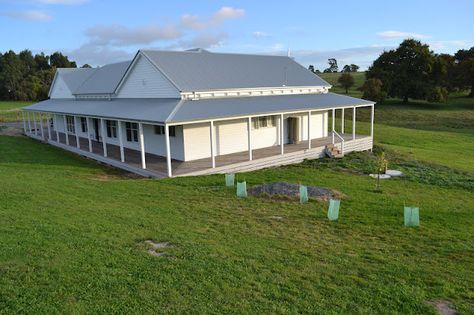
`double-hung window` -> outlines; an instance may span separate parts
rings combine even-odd
[[[126,122],[126,133],[127,141],[132,142],[138,142],[138,124],[136,123]]]
[[[81,117],[81,131],[84,133],[88,132],[87,131],[87,118],[83,117]]]
[[[276,126],[276,121],[275,116],[261,116],[263,117],[258,117],[253,119],[253,129],[256,129],[268,127],[272,127]]]
[[[158,135],[164,135],[165,133],[165,126],[155,125],[154,128],[154,133]],[[176,127],[174,126],[169,126],[169,136],[171,137],[175,137],[176,135]]]
[[[74,118],[73,116],[66,116],[66,122],[67,128],[67,132],[71,133],[75,133],[75,129]]]
[[[106,120],[107,137],[112,138],[117,138],[117,121],[111,120]]]

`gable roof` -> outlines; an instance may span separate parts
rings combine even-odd
[[[106,66],[92,69],[94,70],[93,74],[89,76],[86,80],[84,80],[80,86],[73,90],[73,94],[113,94],[114,92],[129,66],[132,61],[121,62],[105,65]]]
[[[88,78],[96,71],[92,68],[58,68],[56,73],[48,95],[50,95],[55,82],[58,76],[61,77],[71,93],[71,94]]]
[[[182,92],[235,89],[242,88],[282,87],[287,86],[329,86],[331,85],[299,64],[291,58],[284,56],[214,53],[201,49],[186,51],[139,50],[147,58]]]

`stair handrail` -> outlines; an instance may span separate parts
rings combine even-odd
[[[333,136],[336,135],[341,141],[341,154],[344,155],[344,144],[345,140],[344,139],[337,131],[333,130],[332,133],[333,131]]]

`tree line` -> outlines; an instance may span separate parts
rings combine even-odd
[[[31,51],[27,50],[23,50],[18,54],[11,50],[4,53],[0,53],[0,100],[19,100],[26,101],[47,99],[49,88],[57,68],[77,68],[76,62],[68,60],[68,57],[59,52],[48,55],[41,53],[33,55]],[[87,64],[82,67],[90,67]]]
[[[446,54],[436,54],[430,50],[429,46],[413,39],[407,39],[402,42],[398,48],[383,52],[373,63],[366,72],[366,80],[360,89],[363,93],[363,98],[379,102],[389,97],[402,99],[405,104],[409,98],[426,100],[432,102],[446,102],[450,92],[469,91],[469,97],[474,97],[474,47],[458,50],[454,55]],[[348,89],[354,85],[354,79],[350,73],[355,72],[360,68],[355,65],[347,65],[342,69],[343,74],[338,78],[338,82],[348,93]],[[338,72],[337,60],[331,57],[328,61],[329,67],[323,72]],[[309,70],[315,73],[321,73],[310,64]]]

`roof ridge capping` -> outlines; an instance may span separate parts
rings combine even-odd
[[[248,56],[271,57],[287,58],[293,60],[295,59],[286,55],[280,55],[264,53],[248,53],[226,52],[216,52],[201,48],[195,48],[184,50],[175,50],[153,49],[147,48],[145,49],[139,49],[139,51],[144,52],[148,52],[171,53],[206,53],[220,55],[233,55]]]

